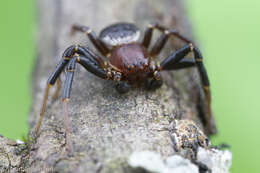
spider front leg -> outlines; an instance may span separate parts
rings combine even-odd
[[[66,78],[64,88],[63,97],[62,102],[63,100],[63,107],[64,123],[66,130],[66,148],[69,153],[73,152],[72,151],[72,146],[70,138],[70,122],[68,114],[68,105],[70,96],[70,92],[74,75],[74,73],[76,65],[77,56],[73,56],[72,60],[69,63],[66,69]]]
[[[72,34],[76,31],[85,33],[93,44],[97,50],[101,52],[103,56],[109,56],[109,50],[107,46],[96,36],[95,32],[90,29],[89,27],[81,25],[76,24],[72,26]]]
[[[62,78],[58,77],[57,82],[56,89],[53,95],[52,96],[52,100],[56,100],[58,98],[62,83],[61,79]]]
[[[68,64],[69,62],[76,53],[83,56],[88,57],[87,64],[91,64],[92,65],[88,65],[90,69],[90,71],[99,71],[97,70],[91,70],[95,68],[99,69],[100,72],[93,73],[95,74],[103,77],[103,74],[99,74],[103,72],[102,70],[105,65],[101,58],[100,58],[93,53],[87,48],[80,46],[76,45],[72,45],[65,50],[60,61],[53,72],[50,76],[47,82],[47,83],[43,100],[40,114],[40,118],[38,121],[36,129],[36,136],[38,136],[39,130],[46,110],[46,106],[50,88],[55,84],[61,73]]]
[[[93,61],[91,57],[85,57],[81,55],[75,54],[69,63],[67,67],[66,74],[66,78],[63,95],[62,99],[63,101],[64,122],[64,123],[66,130],[66,148],[69,153],[71,153],[72,149],[72,146],[70,136],[70,123],[68,113],[68,107],[70,96],[72,85],[76,63],[78,63],[82,65],[85,69],[99,77],[104,79],[108,79],[110,78],[110,74],[102,68],[98,62]]]
[[[178,50],[161,62],[160,66],[160,70],[175,70],[194,66],[196,65],[198,69],[201,81],[205,95],[207,109],[206,118],[206,127],[209,132],[209,134],[215,134],[216,132],[216,126],[214,120],[212,116],[211,104],[211,100],[210,85],[207,73],[203,63],[203,59],[202,55],[197,47],[195,47],[191,44],[189,44]],[[189,52],[193,52],[195,61],[189,60],[188,61],[185,57]]]
[[[46,89],[45,87],[45,92],[42,104],[40,115],[40,119],[38,121],[37,126],[35,132],[36,132],[36,136],[38,136],[39,131],[42,121],[43,118],[46,110],[46,106],[49,93],[50,88],[54,85],[56,81],[68,63],[70,59],[69,57],[71,56],[73,51],[75,48],[71,46],[72,47],[67,48],[64,52],[62,58],[58,64],[57,64],[56,68],[52,74],[50,76],[47,82]]]
[[[160,74],[160,71],[163,70],[167,70],[168,66],[171,66],[171,68],[178,69],[186,67],[190,67],[195,65],[194,60],[193,62],[191,58],[183,58],[190,52],[189,47],[185,46],[185,47],[177,51],[163,61],[160,65],[154,64],[154,62],[151,63],[153,63],[151,66],[153,73],[153,78],[149,80],[147,80],[145,84],[147,89],[150,90],[154,90],[158,88],[162,85],[162,78]],[[179,63],[176,63],[177,62]]]

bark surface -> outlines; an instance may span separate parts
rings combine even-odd
[[[12,145],[7,148],[3,147],[3,153],[7,153],[8,158],[1,168],[5,170],[9,169],[13,171],[29,169],[32,173],[40,170],[62,172],[133,172],[127,161],[133,152],[148,150],[159,154],[164,158],[171,156],[175,153],[170,135],[168,128],[174,119],[185,119],[194,121],[199,128],[206,133],[201,122],[201,110],[197,110],[199,105],[204,105],[204,97],[196,68],[172,72],[163,72],[164,83],[162,87],[155,91],[147,91],[143,88],[134,88],[129,93],[122,95],[118,94],[114,87],[115,83],[103,80],[89,73],[79,65],[77,65],[69,107],[69,114],[71,122],[71,138],[74,151],[70,158],[65,150],[65,129],[63,123],[63,115],[61,99],[54,101],[48,100],[47,111],[42,124],[39,137],[23,148]],[[95,50],[83,33],[70,36],[71,26],[76,23],[87,25],[98,34],[101,29],[112,23],[123,21],[135,23],[143,32],[148,23],[157,21],[166,26],[177,29],[188,37],[192,38],[190,25],[184,8],[180,0],[133,0],[129,1],[121,0],[76,0],[38,0],[38,25],[37,32],[38,38],[37,51],[38,55],[33,76],[33,103],[29,119],[30,129],[34,131],[39,115],[44,89],[48,76],[55,67],[65,49],[72,44],[86,45]],[[176,39],[171,39],[158,58],[161,60],[171,52],[185,45]],[[5,138],[1,138],[1,145],[6,146],[7,142]],[[155,32],[154,38],[158,38],[159,33]],[[17,150],[21,152],[13,154]],[[0,155],[5,158],[6,154]],[[15,162],[11,159],[19,161]]]

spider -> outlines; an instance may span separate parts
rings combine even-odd
[[[55,98],[61,87],[59,76],[66,69],[66,76],[64,89],[62,98],[63,102],[64,118],[64,122],[66,130],[66,141],[68,146],[70,147],[69,133],[68,106],[75,68],[77,64],[82,65],[86,70],[99,77],[106,80],[113,80],[116,84],[116,90],[122,94],[128,92],[132,86],[142,83],[144,83],[147,89],[153,90],[159,88],[162,84],[162,79],[160,72],[164,70],[175,70],[193,67],[197,67],[203,87],[205,95],[207,108],[207,114],[208,122],[211,118],[211,97],[209,87],[209,81],[207,73],[202,61],[203,59],[199,49],[188,39],[175,30],[167,28],[156,23],[148,26],[145,31],[144,36],[141,42],[138,42],[140,35],[140,31],[137,26],[131,23],[116,23],[103,29],[98,37],[89,27],[80,25],[73,25],[72,32],[82,32],[86,34],[96,49],[100,52],[102,56],[96,54],[87,47],[79,45],[73,45],[68,47],[64,52],[60,61],[53,72],[48,79],[39,120],[36,129],[36,136],[38,134],[44,114],[46,110],[46,104],[48,97],[50,88],[57,82],[57,88],[55,94]],[[166,58],[162,62],[156,63],[155,60],[157,56],[161,51],[170,36],[174,36],[186,43],[185,46],[172,53]],[[154,30],[158,30],[162,33],[150,50],[148,50]],[[189,58],[185,56],[192,51],[195,58]]]

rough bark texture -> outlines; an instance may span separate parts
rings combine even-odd
[[[153,92],[147,91],[143,88],[136,88],[124,95],[120,95],[115,91],[113,82],[100,79],[86,71],[78,65],[74,80],[69,109],[72,133],[71,138],[74,150],[73,156],[69,157],[65,150],[65,132],[62,113],[62,105],[60,100],[48,102],[47,112],[44,118],[39,137],[31,142],[29,146],[23,148],[11,145],[1,151],[2,158],[11,158],[1,164],[1,171],[11,169],[14,173],[18,170],[30,170],[30,172],[38,172],[42,170],[46,172],[134,172],[127,163],[131,153],[148,150],[160,154],[164,160],[175,153],[169,131],[164,129],[175,119],[186,119],[194,121],[199,128],[203,129],[198,110],[198,104],[203,103],[203,96],[196,69],[184,70],[172,73],[163,73],[165,83],[161,88]],[[101,29],[109,24],[120,21],[134,22],[143,30],[148,23],[158,21],[166,26],[177,29],[191,39],[191,28],[185,14],[184,9],[180,0],[166,0],[162,1],[154,0],[112,0],[38,0],[38,57],[33,78],[33,103],[29,121],[31,129],[34,130],[39,114],[44,89],[48,76],[60,58],[62,53],[68,46],[77,43],[91,47],[84,34],[70,35],[71,24],[78,23],[89,26],[98,33]],[[183,45],[180,41],[171,39],[164,52],[160,55],[160,59]],[[6,139],[1,138],[1,145],[6,145]],[[18,154],[14,154],[12,150],[19,150]]]

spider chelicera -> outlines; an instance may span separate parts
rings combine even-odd
[[[198,69],[206,98],[207,110],[207,121],[210,121],[211,117],[211,97],[209,87],[209,80],[204,66],[202,60],[202,56],[198,48],[193,45],[191,41],[179,33],[175,30],[169,29],[158,24],[150,24],[145,31],[143,40],[139,43],[140,30],[133,24],[129,23],[117,23],[104,28],[101,32],[99,37],[88,27],[80,25],[75,25],[71,28],[73,32],[77,31],[85,33],[98,51],[100,52],[102,56],[100,56],[91,51],[88,47],[77,45],[72,45],[65,50],[60,61],[53,72],[48,79],[39,120],[36,129],[36,134],[38,134],[45,111],[49,90],[57,81],[57,89],[55,93],[55,98],[60,88],[60,81],[59,77],[62,71],[66,70],[66,77],[63,94],[64,120],[66,131],[66,142],[70,149],[69,131],[68,106],[75,67],[77,63],[83,66],[86,70],[103,79],[110,80],[114,80],[116,83],[116,90],[120,93],[125,93],[129,91],[133,85],[144,83],[147,89],[156,89],[162,85],[162,79],[159,71],[168,70],[176,70],[196,66]],[[170,36],[174,36],[186,43],[186,45],[171,54],[161,62],[157,63],[154,60],[161,51]],[[150,50],[148,50],[151,40],[153,32],[156,29],[162,33]],[[192,51],[195,58],[189,58],[185,56]]]

